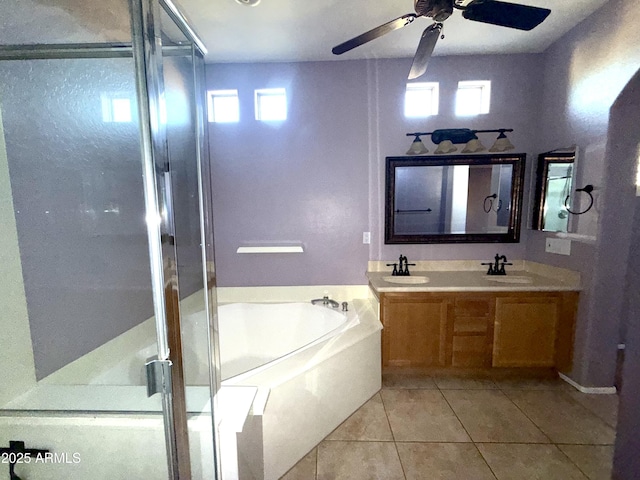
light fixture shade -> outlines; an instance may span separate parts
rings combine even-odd
[[[503,152],[511,150],[515,148],[511,143],[504,133],[502,131],[493,145],[489,150],[489,152]]]
[[[439,143],[437,148],[434,153],[437,154],[445,154],[457,151],[457,147],[455,147],[451,140],[443,140],[443,141]]]
[[[417,155],[424,154],[428,153],[428,150],[423,143],[420,138],[420,137],[417,136],[412,143],[409,149],[406,153],[408,155]]]
[[[486,150],[486,148],[477,137],[473,139],[469,140],[462,151],[462,153],[474,153],[484,151]]]

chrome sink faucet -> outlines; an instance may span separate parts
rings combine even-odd
[[[486,275],[506,275],[505,265],[512,265],[512,263],[507,262],[507,256],[503,255],[496,254],[494,262],[485,263],[481,263],[481,265],[488,265],[489,267]]]

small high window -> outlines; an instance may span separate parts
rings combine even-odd
[[[286,90],[283,88],[274,88],[272,89],[263,89],[255,90],[255,110],[256,120],[263,121],[282,121],[287,119],[287,107]]]
[[[131,99],[125,94],[119,94],[105,93],[101,95],[102,111],[103,122],[108,123],[128,123],[132,122],[132,118]]]
[[[414,118],[425,117],[438,114],[439,102],[439,84],[435,82],[410,83],[406,86],[404,110],[405,117]]]
[[[238,90],[215,90],[207,92],[208,108],[208,118],[209,122],[222,123],[231,123],[239,121],[239,107]]]
[[[489,113],[490,107],[491,85],[491,81],[459,81],[456,99],[456,115],[461,116],[469,116]]]

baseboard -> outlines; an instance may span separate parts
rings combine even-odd
[[[609,387],[585,387],[579,384],[570,378],[566,375],[562,373],[558,372],[559,377],[566,382],[575,388],[579,391],[586,394],[616,394],[617,390],[615,386]]]

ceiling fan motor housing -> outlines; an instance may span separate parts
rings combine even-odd
[[[453,0],[414,0],[414,8],[417,15],[422,16],[431,17],[437,22],[441,22],[449,18],[453,12]]]

